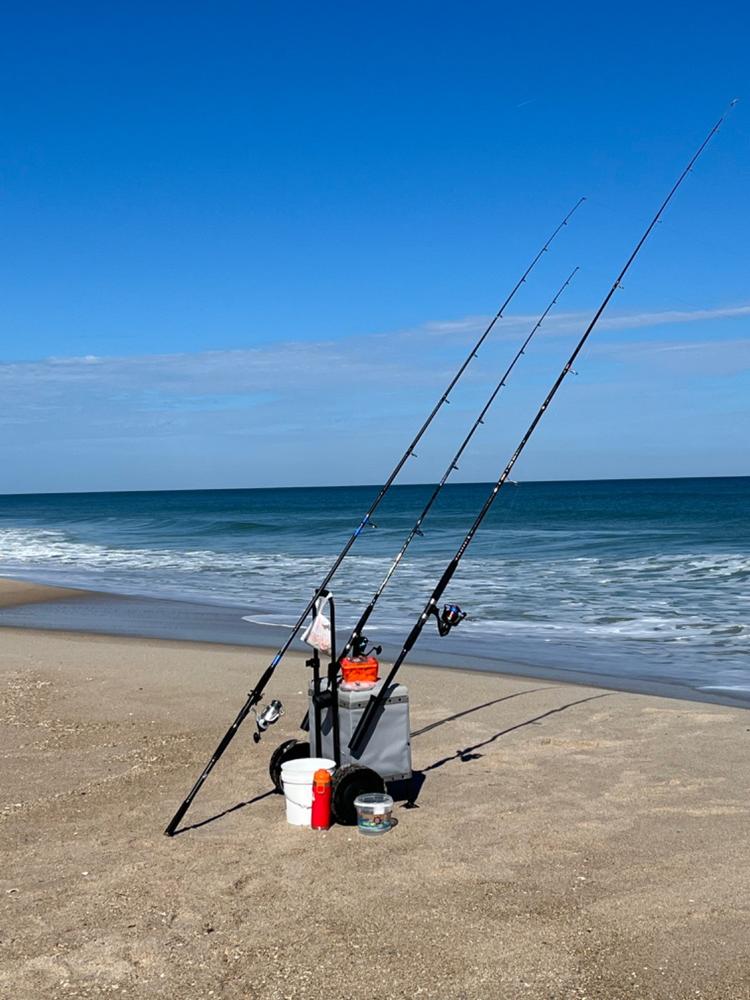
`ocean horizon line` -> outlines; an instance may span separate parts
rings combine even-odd
[[[367,483],[343,483],[339,484],[238,486],[168,487],[135,489],[61,490],[0,492],[0,498],[6,497],[75,496],[120,495],[175,493],[191,494],[212,492],[229,493],[291,490],[334,490],[357,489],[380,489],[382,482]],[[629,483],[750,479],[750,473],[745,474],[662,476],[600,477],[565,479],[518,479],[513,482],[540,485],[592,483]],[[445,483],[445,489],[469,486],[492,486],[496,480],[465,480],[465,481]],[[392,489],[434,486],[436,480],[427,480],[419,482],[394,483]]]

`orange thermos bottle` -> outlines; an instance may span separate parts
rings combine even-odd
[[[331,776],[328,770],[320,769],[315,772],[313,779],[313,794],[311,820],[311,829],[322,830],[328,830],[331,824]]]

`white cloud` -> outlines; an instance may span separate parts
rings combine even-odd
[[[620,342],[615,344],[598,343],[592,346],[590,355],[594,357],[609,357],[621,362],[654,365],[684,374],[698,374],[704,376],[729,376],[750,370],[750,338],[737,338],[678,342],[661,340]]]
[[[403,446],[404,429],[414,430],[449,379],[485,321],[478,316],[440,324],[427,324],[415,330],[314,341],[299,340],[244,349],[123,357],[83,356],[0,364],[0,492],[14,489],[145,488],[231,483],[374,481],[387,471],[394,450]],[[639,415],[645,399],[676,398],[689,384],[691,397],[687,420],[695,413],[693,388],[709,393],[710,407],[744,412],[743,382],[717,379],[750,369],[750,337],[710,337],[722,323],[750,315],[750,305],[708,310],[648,312],[608,317],[601,323],[611,334],[593,338],[579,368],[586,372],[576,406],[560,407],[553,431],[564,436],[566,424],[594,392],[603,420],[591,423],[592,436],[607,424],[607,406],[614,397],[632,406],[633,386],[640,386]],[[537,317],[512,314],[497,327],[479,363],[471,367],[442,428],[445,436],[431,435],[420,444],[416,478],[426,480],[442,468],[446,439],[453,440],[482,396]],[[555,339],[546,348],[540,341],[505,400],[499,431],[512,424],[525,428],[529,408],[552,379],[568,348]],[[550,317],[542,332],[568,333],[571,343],[591,317],[571,312]],[[321,435],[337,460],[323,467],[309,445],[311,434]],[[462,467],[461,476],[484,476],[481,450]],[[689,433],[694,436],[714,414],[709,407]],[[549,477],[543,437],[538,477]],[[631,331],[670,324],[658,336]],[[732,417],[731,428],[741,427],[742,415]]]
[[[750,304],[738,306],[688,310],[667,310],[604,316],[596,327],[601,330],[625,330],[668,325],[676,325],[750,317]],[[485,328],[493,317],[479,315],[451,321],[428,322],[408,333],[415,334],[423,333],[447,336],[466,334],[478,334]],[[574,312],[558,312],[550,314],[543,325],[546,333],[566,333],[578,330],[583,332],[593,313],[578,311]],[[505,335],[518,332],[519,328],[533,325],[539,319],[537,315],[514,314],[503,317],[502,331]]]
[[[429,323],[408,332],[355,336],[334,340],[287,342],[245,349],[124,357],[83,356],[0,364],[0,393],[4,403],[0,418],[6,425],[57,420],[105,425],[128,420],[146,426],[155,413],[168,414],[170,426],[181,412],[205,420],[207,413],[237,412],[289,401],[294,408],[349,412],[332,395],[345,393],[357,410],[395,413],[394,407],[410,407],[421,391],[434,392],[449,379],[461,357],[462,349],[446,335],[469,335],[486,326],[485,319],[475,316],[443,323]],[[748,365],[748,339],[710,340],[704,336],[698,341],[604,339],[592,341],[588,356],[635,362],[647,355],[681,369],[706,367],[706,373],[743,371]],[[711,309],[644,312],[603,318],[601,327],[623,332],[647,327],[723,321],[750,316],[750,304]],[[581,331],[590,314],[568,312],[549,316],[543,333]],[[514,314],[507,317],[492,339],[497,345],[530,329],[537,317]],[[471,377],[487,378],[487,364],[471,369]]]

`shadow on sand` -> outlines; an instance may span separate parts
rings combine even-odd
[[[184,826],[175,831],[174,836],[178,836],[189,831],[197,829],[220,819],[234,812],[254,804],[270,796],[277,794],[275,789],[269,789],[269,790],[250,799],[236,804],[214,815],[194,823],[190,825]]]
[[[420,736],[441,726],[502,702],[533,693],[545,690],[552,690],[552,687],[540,687],[542,688],[527,689],[510,694],[481,704],[464,710],[427,725],[418,730],[414,731],[410,734],[412,738]]]
[[[611,696],[611,691],[572,701],[529,718],[499,731],[481,742],[459,750],[430,764],[421,771],[415,771],[410,782],[404,782],[404,787],[395,789],[400,800],[406,800],[403,808],[418,808],[417,800],[429,772],[456,761],[465,763],[482,758],[483,754],[478,752],[504,736],[531,725],[537,724],[550,717],[579,705]],[[433,728],[487,706],[522,694],[533,693],[529,690],[511,695],[465,711],[417,731],[412,735],[417,736]],[[537,691],[542,689],[532,689]]]
[[[505,728],[477,744],[461,749],[430,764],[421,771],[415,771],[410,780],[389,784],[389,791],[397,801],[403,802],[406,809],[418,808],[417,800],[428,773],[454,761],[468,762],[482,758],[483,754],[477,752],[512,732],[541,722],[546,719],[576,706],[611,696],[611,691],[572,701]],[[554,688],[545,687],[524,690],[489,701],[446,717],[410,733],[413,739],[434,729],[496,704],[522,696]],[[214,815],[176,830],[174,836],[198,829],[239,810],[250,806],[277,793],[273,788],[248,800],[236,804]]]

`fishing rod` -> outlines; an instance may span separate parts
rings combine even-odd
[[[406,538],[380,584],[356,624],[349,638],[340,653],[337,661],[332,662],[331,669],[337,669],[340,665],[341,660],[353,650],[355,656],[362,654],[367,643],[367,638],[363,635],[363,631],[377,603],[403,558],[414,537],[422,535],[422,525],[437,498],[453,472],[458,470],[458,463],[479,427],[484,423],[484,419],[513,370],[563,292],[573,279],[579,268],[576,266],[549,303],[525,339],[482,408],[479,414],[453,457]]]
[[[435,587],[423,610],[408,635],[400,652],[377,693],[371,696],[350,740],[349,748],[353,756],[359,756],[368,740],[379,713],[387,698],[392,682],[430,617],[435,616],[440,636],[446,635],[466,616],[457,605],[445,605],[442,612],[438,612],[437,605],[456,571],[462,558],[515,464],[567,375],[573,371],[573,365],[599,320],[646,241],[679,188],[710,141],[722,125],[729,111],[737,101],[732,101],[729,107],[713,127],[691,158],[642,235],[559,374],[468,531]]]
[[[265,689],[277,667],[290,647],[295,637],[315,607],[319,597],[325,590],[360,534],[369,525],[375,527],[371,518],[409,458],[416,457],[414,450],[443,405],[449,402],[449,396],[506,309],[543,255],[547,252],[551,244],[586,198],[580,198],[556,228],[530,263],[482,334],[473,346],[413,439],[396,464],[360,522],[344,545],[291,630],[286,640],[274,656],[254,687],[249,693],[245,702],[190,791],[170,821],[165,831],[166,836],[172,836],[206,779],[229,745],[243,721],[261,700]]]

